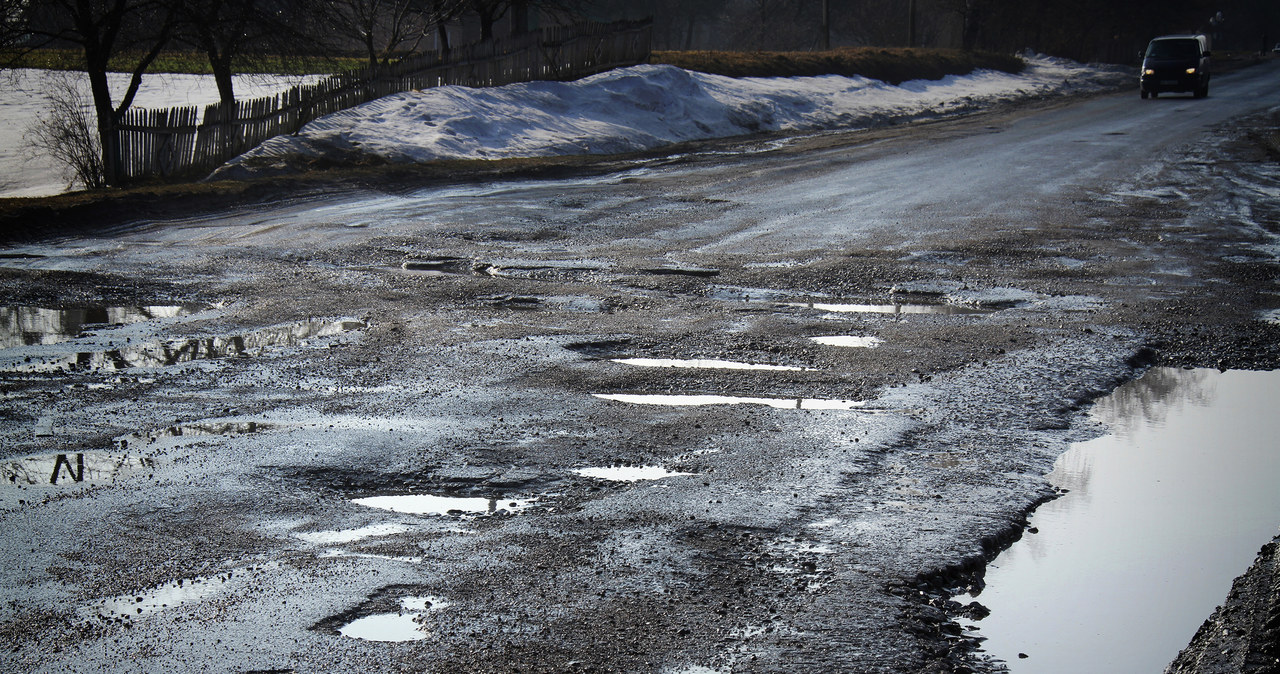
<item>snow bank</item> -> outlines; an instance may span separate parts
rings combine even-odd
[[[804,131],[871,126],[889,121],[944,116],[1004,101],[1101,90],[1114,87],[1133,76],[1126,69],[1088,66],[1042,56],[1030,56],[1027,69],[1018,76],[990,70],[936,80],[909,81],[896,86],[860,77],[729,78],[660,65],[643,65],[615,70],[573,82],[536,82],[481,89],[448,86],[393,95],[312,121],[296,135],[273,138],[219,170],[213,177],[241,177],[283,171],[312,160],[345,161],[379,159],[402,164],[447,159],[487,159],[633,152],[676,143],[772,131]]]

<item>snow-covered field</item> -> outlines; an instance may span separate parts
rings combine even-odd
[[[87,77],[82,73],[23,69],[0,73],[0,197],[39,196],[61,193],[68,188],[61,166],[48,157],[27,158],[31,148],[27,142],[28,130],[48,108],[46,94],[59,78],[70,77],[82,91],[88,92]],[[207,105],[219,99],[212,76],[170,74],[145,75],[134,105],[143,108],[163,108],[186,105]],[[302,78],[293,76],[253,75],[234,78],[237,97],[250,98],[272,94],[297,84],[314,80],[316,76]],[[110,74],[109,78],[114,100],[118,101],[128,85],[128,74]]]
[[[315,120],[296,135],[273,138],[219,170],[216,176],[235,177],[288,169],[289,159],[326,157],[337,159],[373,155],[392,162],[425,162],[441,159],[486,159],[583,154],[607,154],[649,149],[683,141],[728,137],[764,131],[803,131],[874,126],[885,122],[944,116],[1008,101],[1098,91],[1130,81],[1135,76],[1127,68],[1089,66],[1042,56],[1027,56],[1028,68],[1018,76],[988,70],[934,81],[916,80],[896,86],[860,77],[729,78],[652,64],[623,68],[573,82],[533,82],[483,89],[450,86],[397,94]]]

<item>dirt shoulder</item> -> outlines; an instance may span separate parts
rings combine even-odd
[[[1166,674],[1260,674],[1280,671],[1280,558],[1276,555],[1280,547],[1280,535],[1261,548],[1253,564],[1246,573],[1236,579],[1226,600],[1203,624],[1187,647],[1166,670]]]

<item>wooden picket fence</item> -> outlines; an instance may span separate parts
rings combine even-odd
[[[649,60],[652,24],[644,22],[593,23],[549,28],[516,37],[457,47],[442,53],[433,51],[412,55],[377,71],[367,68],[335,74],[309,85],[296,86],[277,95],[237,102],[233,107],[217,103],[204,107],[203,116],[195,105],[159,110],[137,109],[128,111],[116,129],[115,174],[120,184],[155,178],[174,178],[206,175],[232,158],[277,135],[294,133],[316,118],[392,94],[444,85],[483,87],[538,80],[566,81]]]

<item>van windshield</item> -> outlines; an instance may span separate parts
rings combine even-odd
[[[1195,39],[1178,39],[1176,40],[1155,40],[1150,43],[1146,56],[1150,58],[1161,59],[1197,59],[1200,55],[1199,43]]]

